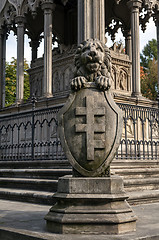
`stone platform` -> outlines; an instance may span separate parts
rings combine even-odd
[[[13,240],[17,239],[24,240],[91,240],[140,240],[151,240],[159,240],[159,203],[147,204],[140,205],[132,207],[135,213],[138,215],[137,228],[136,232],[131,233],[123,235],[88,235],[77,235],[69,234],[65,235],[47,233],[45,227],[45,223],[44,216],[48,213],[49,206],[39,205],[27,203],[15,202],[0,200],[0,240]]]
[[[125,193],[122,178],[118,176],[89,178],[83,177],[79,177],[65,176],[58,179],[58,186],[57,193],[53,196],[56,198],[56,202],[45,217],[47,224],[47,228],[48,232],[63,234],[99,234],[97,235],[106,234],[117,234],[115,235],[136,231],[136,222],[137,218],[129,205],[126,201],[128,197]]]

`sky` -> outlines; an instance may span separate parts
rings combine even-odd
[[[140,47],[141,51],[148,42],[150,40],[154,38],[156,39],[156,28],[152,18],[147,25],[147,28],[144,34],[141,30],[140,28]],[[17,49],[16,45],[16,35],[15,37],[12,31],[9,36],[7,41],[6,54],[6,59],[9,63],[11,61],[12,57],[15,57],[15,59],[17,55],[16,53]],[[28,64],[31,60],[31,49],[29,45],[29,41],[30,41],[27,37],[27,35],[25,35],[24,55],[24,56],[28,62]],[[43,41],[42,41],[38,50],[38,57],[41,57],[43,54]],[[114,41],[118,41],[121,39],[125,42],[121,32],[120,30],[119,32],[116,36],[116,40]],[[109,48],[110,47],[114,44],[113,43],[110,38],[111,37],[107,36],[108,40],[107,44]]]

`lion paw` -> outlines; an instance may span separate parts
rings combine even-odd
[[[71,87],[73,90],[79,90],[83,87],[85,86],[86,81],[85,77],[77,77],[73,79],[72,78]]]
[[[108,78],[104,76],[101,76],[97,77],[96,81],[95,81],[97,86],[102,90],[108,90],[111,86],[110,82],[110,78]]]

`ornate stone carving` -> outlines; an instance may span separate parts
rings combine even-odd
[[[117,53],[124,53],[124,48],[122,43],[117,45],[116,41],[110,49]]]
[[[41,73],[37,73],[37,71],[34,75],[30,76],[30,87],[31,85],[30,90],[30,95],[33,96],[33,95],[37,98],[41,97],[42,95],[42,84],[43,74]]]
[[[58,94],[63,95],[67,94],[70,89],[70,85],[71,79],[75,78],[74,77],[74,73],[77,72],[77,67],[74,67],[73,63],[76,50],[74,45],[72,46],[63,47],[55,48],[53,51],[53,78],[52,82],[53,94]],[[126,92],[125,91],[129,92],[131,91],[130,86],[130,71],[131,63],[129,59],[128,55],[119,52],[113,51],[111,50],[112,67],[111,74],[111,89],[117,91],[115,92],[122,91]],[[41,59],[35,59],[32,63],[32,69],[28,70],[31,77],[31,81],[34,81],[34,78],[36,78],[36,74],[41,74],[42,77],[43,75],[43,58],[39,58]],[[119,76],[119,74],[122,69],[126,75],[127,82],[127,86],[124,90],[117,88],[117,84]],[[63,86],[62,87],[59,88],[57,85]],[[58,75],[57,72],[61,72]],[[41,76],[42,82],[43,80]],[[32,85],[31,83],[31,87],[32,89]],[[56,82],[55,80],[56,77]]]
[[[122,133],[122,110],[116,105],[111,96],[109,89],[105,90],[100,82],[101,89],[98,89],[97,78],[102,76],[103,80],[108,78],[108,72],[110,79],[111,64],[109,52],[98,49],[97,41],[91,40],[87,40],[85,45],[86,49],[80,46],[77,52],[79,55],[75,60],[78,64],[76,78],[71,82],[75,89],[80,91],[73,91],[70,95],[66,103],[59,113],[58,120],[58,130],[62,145],[67,158],[73,167],[73,176],[61,177],[58,182],[58,190],[54,197],[56,198],[56,204],[50,210],[45,219],[47,222],[47,229],[52,232],[77,234],[81,233],[102,234],[116,234],[135,230],[136,218],[126,201],[126,196],[123,190],[123,183],[121,178],[110,176],[110,164],[113,159],[117,149],[119,146]],[[101,65],[104,62],[103,59],[107,59],[102,72]],[[112,208],[113,203],[116,209]],[[97,74],[99,71],[100,75]]]
[[[59,73],[57,70],[54,74],[53,79],[53,92],[57,92],[60,91],[60,84],[59,77]]]
[[[7,1],[8,0],[1,0],[0,3],[0,13],[2,11]]]
[[[12,24],[16,16],[16,10],[14,6],[8,3],[5,8],[4,11],[3,16],[4,22],[5,20],[7,24],[10,25]]]
[[[18,16],[19,14],[20,16],[20,12],[22,4],[24,0],[8,0],[8,2],[14,6],[16,10]]]
[[[116,89],[116,69],[113,65],[111,75],[112,82],[111,85],[112,89]]]
[[[126,92],[127,88],[127,74],[122,68],[119,73],[118,80],[118,89],[123,90],[125,90]]]
[[[117,18],[113,17],[115,18],[110,19],[108,24],[106,28],[106,32],[108,32],[110,34],[112,42],[113,41],[115,41],[115,36],[118,31],[120,28],[124,29],[125,27],[123,23]]]
[[[41,1],[39,0],[28,0],[27,4],[25,4],[22,10],[22,13],[27,13],[28,12],[28,8],[32,13],[33,17],[36,16],[37,12],[36,11],[37,7],[39,6]]]
[[[133,139],[134,137],[134,127],[133,120],[134,119],[130,118],[126,121],[126,125],[127,137],[129,139]],[[125,133],[124,131],[124,135],[125,137]]]
[[[111,58],[109,50],[103,43],[97,40],[91,39],[82,43],[81,43],[77,50],[75,57],[75,62],[76,70],[75,77],[72,81],[71,85],[72,89],[76,90],[80,89],[84,86],[86,82],[95,82],[99,88],[106,90],[110,89],[111,79]]]
[[[83,176],[105,176],[110,164],[114,157],[116,150],[120,143],[120,139],[122,134],[122,111],[117,106],[113,100],[109,89],[110,87],[111,59],[109,50],[99,41],[90,39],[81,44],[78,48],[75,59],[76,71],[76,76],[72,81],[73,92],[69,97],[66,103],[59,113],[59,129],[58,129],[62,145],[68,159],[77,173]]]
[[[159,125],[156,120],[152,123],[152,135],[153,139],[158,139],[159,135]],[[151,131],[149,135],[151,136]]]

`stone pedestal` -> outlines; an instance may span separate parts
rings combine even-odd
[[[97,178],[87,178],[83,177],[79,178],[68,176],[66,176],[59,179],[58,186],[58,190],[55,196],[57,202],[50,210],[45,219],[47,222],[47,227],[48,231],[55,233],[74,234],[118,234],[125,233],[136,230],[136,217],[133,212],[126,200],[127,197],[123,189],[123,181],[121,177],[116,176]]]

